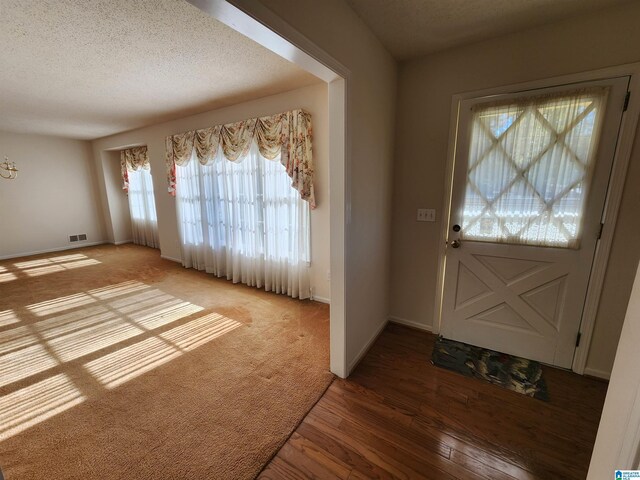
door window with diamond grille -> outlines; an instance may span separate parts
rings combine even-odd
[[[461,238],[478,241],[572,248],[579,248],[582,218],[597,148],[599,126],[604,113],[608,88],[592,88],[582,90],[489,103],[477,104],[472,108],[471,128],[465,194],[463,205]]]

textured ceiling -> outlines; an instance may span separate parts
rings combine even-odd
[[[48,134],[86,139],[92,139],[309,85],[319,80],[219,22],[183,0],[0,0],[0,129],[14,132]]]
[[[346,0],[372,30],[394,57],[402,60],[428,54],[466,43],[470,43],[578,15],[606,7],[638,0]]]

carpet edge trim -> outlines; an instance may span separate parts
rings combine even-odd
[[[278,445],[273,454],[269,458],[263,465],[262,467],[257,473],[253,479],[257,479],[260,475],[267,467],[277,455],[284,445],[288,442],[292,435],[296,432],[297,428],[301,425],[311,411],[323,397],[326,392],[334,382],[337,378],[335,374],[331,374],[331,379],[318,397],[311,406],[304,414],[295,424],[282,443]]]

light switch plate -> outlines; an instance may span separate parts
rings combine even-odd
[[[418,209],[417,212],[417,221],[422,222],[435,222],[436,217],[435,214],[435,209]]]

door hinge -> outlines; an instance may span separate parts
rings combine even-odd
[[[581,339],[581,334],[579,331],[577,334],[576,340],[575,347],[579,347]]]
[[[623,107],[623,112],[626,111],[627,111],[629,105],[630,99],[630,92],[629,90],[626,94]]]
[[[597,237],[598,240],[601,239],[604,227],[604,223],[601,223],[600,226],[599,231]]]

